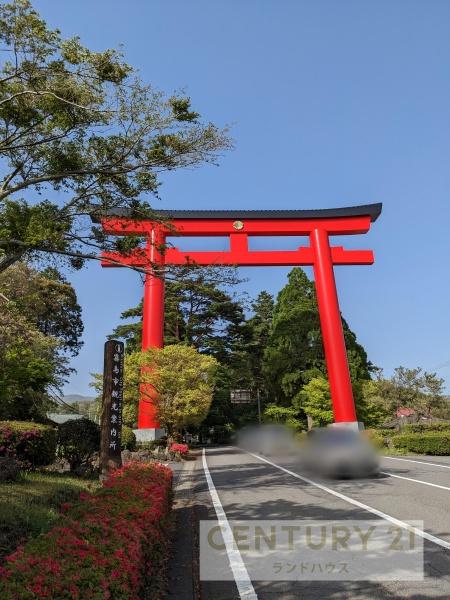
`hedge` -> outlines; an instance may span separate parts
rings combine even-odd
[[[382,449],[390,446],[391,440],[393,436],[397,433],[396,430],[388,429],[368,429],[364,430],[364,434],[377,449]]]
[[[419,434],[417,433],[399,434],[391,439],[395,448],[420,454],[441,455],[450,455],[450,431],[444,432],[428,432]]]
[[[401,427],[400,433],[419,433],[435,431],[445,431],[450,432],[450,422],[441,421],[431,422],[423,421],[425,422],[421,422],[406,424]]]
[[[91,495],[82,493],[77,504],[65,506],[66,513],[51,531],[34,539],[8,557],[4,567],[0,569],[0,599],[5,600],[107,600],[135,600],[150,584],[153,590],[158,587],[169,543],[172,473],[170,469],[159,464],[130,463],[112,474],[98,493]]]
[[[15,458],[25,468],[31,468],[51,464],[55,458],[57,435],[56,431],[53,427],[32,422],[12,421],[0,421],[0,456],[6,456]]]

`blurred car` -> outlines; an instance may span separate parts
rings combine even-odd
[[[315,428],[309,431],[302,446],[299,456],[301,466],[308,471],[328,478],[350,478],[369,477],[377,475],[379,471],[379,459],[375,450],[370,444],[367,439],[362,436],[360,432],[344,427]]]
[[[249,452],[258,452],[259,447],[258,443],[259,435],[258,437],[259,427],[255,425],[251,425],[242,427],[237,433],[235,438],[235,442],[238,447]]]
[[[259,453],[265,456],[286,456],[292,454],[295,448],[293,431],[284,425],[276,424],[268,424],[262,426],[260,429],[259,442]]]
[[[265,424],[263,425],[245,426],[237,433],[236,440],[237,446],[247,451],[261,454],[265,456],[285,456],[293,453],[295,448],[293,431],[288,428],[279,424]]]

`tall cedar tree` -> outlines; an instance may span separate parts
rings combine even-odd
[[[271,401],[287,407],[304,385],[317,376],[327,376],[314,282],[310,281],[302,269],[297,267],[288,274],[289,283],[279,292],[274,309],[272,327],[263,359],[263,371]],[[346,321],[342,319],[344,334],[352,381],[369,379],[372,366],[363,347],[357,342],[355,334],[351,331]]]

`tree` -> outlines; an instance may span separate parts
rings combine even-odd
[[[54,268],[39,272],[25,264],[17,263],[0,275],[0,418],[35,419],[42,419],[48,409],[54,407],[54,400],[70,371],[67,366],[68,356],[77,354],[82,344],[80,338],[83,328],[80,309],[74,289]]]
[[[91,226],[89,217],[102,215],[109,209],[126,208],[137,218],[153,215],[146,197],[158,194],[159,176],[162,172],[216,161],[218,154],[231,146],[227,133],[210,123],[202,123],[199,114],[191,109],[190,99],[182,94],[167,96],[142,82],[137,73],[115,49],[96,53],[83,46],[78,38],[63,39],[59,30],[50,30],[27,0],[15,0],[0,6],[0,36],[3,62],[0,66],[0,152],[2,157],[0,179],[0,271],[22,258],[51,255],[66,257],[78,269],[86,258],[98,258],[98,248],[123,250],[135,246],[139,240],[132,238],[115,240],[104,236],[100,228]]]
[[[297,416],[297,410],[291,407],[291,408],[275,405],[277,404],[269,404],[265,409],[263,415],[265,422],[277,423],[282,424],[297,430],[302,429],[303,424],[298,420]]]
[[[294,398],[292,404],[299,411],[303,411],[305,415],[311,418],[314,426],[318,427],[322,427],[333,422],[334,419],[331,400],[331,396],[328,381],[323,377],[315,377],[310,380]]]
[[[377,372],[375,380],[364,383],[362,392],[366,403],[371,406],[373,414],[378,412],[379,418],[375,424],[380,424],[386,420],[395,418],[398,408],[411,408],[415,413],[417,418],[424,417],[448,417],[448,403],[444,395],[444,380],[438,377],[436,373],[429,373],[418,367],[411,369],[401,366],[396,368],[391,378],[385,378],[381,371]]]
[[[288,274],[289,283],[278,294],[273,314],[273,322],[266,350],[263,359],[263,372],[269,392],[276,403],[288,406],[291,401],[313,377],[327,377],[326,367],[314,283],[309,280],[303,270],[297,267]],[[346,321],[342,319],[343,329],[352,381],[369,379],[372,367],[362,346],[357,342],[355,334],[351,331]]]
[[[48,268],[40,272],[21,262],[10,267],[7,272],[0,273],[0,291],[17,309],[31,323],[44,335],[53,338],[58,341],[60,351],[65,352],[73,356],[77,355],[82,345],[81,337],[83,330],[83,323],[81,317],[81,308],[78,303],[75,290],[63,275],[53,268]]]
[[[200,353],[194,348],[181,344],[168,346],[163,349],[151,349],[141,354],[140,365],[140,380],[144,390],[149,385],[157,391],[157,412],[159,421],[168,433],[169,437],[174,437],[184,428],[190,425],[198,425],[206,418],[212,400],[214,379],[218,364],[214,358]]]
[[[250,368],[253,381],[253,387],[265,390],[265,383],[262,368],[265,350],[268,344],[272,327],[274,308],[274,300],[272,295],[265,291],[261,291],[251,306],[253,315],[247,322],[250,338],[246,348],[249,355]]]
[[[58,342],[54,338],[45,336],[18,311],[16,307],[9,302],[2,301],[0,313],[0,419],[23,420],[41,420],[52,404],[50,392],[54,388],[58,389],[61,384],[66,373],[65,364],[58,351]]]
[[[180,343],[194,346],[201,352],[211,354],[223,361],[239,344],[245,332],[245,318],[242,304],[222,287],[235,285],[240,281],[237,277],[234,269],[203,268],[190,266],[172,270],[172,279],[167,280],[165,286],[165,321],[164,325],[165,343],[170,345]],[[121,319],[139,318],[137,322],[122,324],[116,327],[111,336],[126,340],[127,352],[140,350],[142,335],[142,302],[137,307],[129,309],[122,314]]]

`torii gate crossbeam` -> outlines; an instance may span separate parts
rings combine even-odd
[[[375,259],[371,250],[347,250],[340,246],[331,246],[329,236],[361,234],[366,233],[382,211],[381,203],[344,208],[319,210],[230,211],[165,210],[156,212],[155,219],[136,220],[126,211],[109,212],[99,219],[106,234],[114,235],[138,235],[146,238],[146,245],[127,254],[102,253],[102,267],[136,266],[148,269],[144,288],[142,349],[164,346],[164,278],[154,272],[168,265],[173,265],[302,266],[313,266],[319,313],[335,421],[337,423],[357,423],[334,274],[334,265],[371,265]],[[224,252],[208,251],[187,252],[166,245],[166,237],[198,236],[202,237],[229,236],[230,249]],[[248,238],[254,236],[304,236],[309,238],[309,245],[292,250],[280,250],[250,251],[248,245]],[[155,405],[143,396],[139,406],[138,429],[158,430]]]

